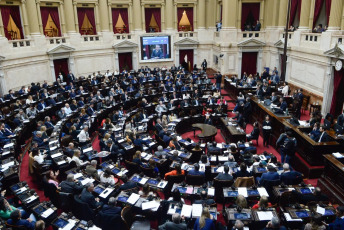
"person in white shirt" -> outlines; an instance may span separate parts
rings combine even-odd
[[[68,103],[66,103],[64,109],[67,116],[72,113],[72,111]]]
[[[105,184],[114,185],[118,182],[118,178],[117,180],[111,173],[111,170],[108,168],[106,168],[104,172],[104,173],[101,174],[100,178],[100,182]]]
[[[82,131],[78,134],[77,138],[78,137],[80,143],[84,143],[91,140],[89,136],[88,130],[88,126],[84,126],[83,130],[80,130]]]
[[[163,112],[167,112],[167,108],[166,107],[161,100],[160,103],[156,108],[157,109],[155,109],[158,114],[161,114]]]
[[[34,102],[31,95],[30,94],[26,100],[26,104],[29,105],[32,103],[34,103]]]
[[[284,85],[282,89],[282,93],[284,97],[288,96],[289,92],[289,87],[287,82],[284,82]]]
[[[89,164],[89,162],[87,161],[84,162],[84,161],[80,159],[81,152],[79,151],[81,150],[76,149],[78,150],[74,150],[74,154],[71,160],[72,161],[74,161],[78,167],[83,166],[87,164]]]
[[[108,77],[112,76],[112,72],[111,74],[109,71],[108,69],[107,72],[105,74],[106,77]]]
[[[34,160],[35,161],[40,165],[45,163],[45,159],[47,156],[48,155],[44,153],[47,151],[45,151],[42,153],[41,154],[38,148],[34,148],[33,150],[32,148],[32,156]]]

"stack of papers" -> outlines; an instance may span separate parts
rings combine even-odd
[[[273,217],[273,212],[271,211],[259,211],[257,212],[258,218],[261,221],[270,221]]]
[[[213,188],[208,188],[208,191],[207,192],[209,196],[214,196],[215,194],[215,189]]]
[[[197,218],[201,217],[203,208],[202,204],[193,204],[192,207],[192,216],[193,218]]]
[[[344,158],[344,157],[341,153],[337,152],[336,153],[332,153],[334,157],[339,158]]]
[[[146,210],[149,209],[153,211],[155,211],[159,208],[160,204],[160,202],[156,201],[152,201],[148,202],[142,203],[142,210]]]
[[[141,196],[135,193],[132,193],[128,199],[127,202],[128,203],[134,205],[139,199],[140,197]]]
[[[51,158],[56,158],[64,155],[61,153],[57,153],[52,155],[51,154]]]
[[[317,208],[316,212],[322,215],[324,215],[326,210],[324,210],[326,209],[319,206],[317,206]]]
[[[165,188],[165,186],[166,186],[168,182],[166,181],[162,181],[156,186],[159,188]]]
[[[142,178],[139,182],[139,184],[144,185],[148,180],[148,178]]]
[[[181,216],[183,216],[187,218],[190,218],[192,213],[192,207],[193,206],[184,204],[181,211]]]

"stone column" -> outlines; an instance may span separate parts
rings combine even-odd
[[[193,31],[198,28],[198,24],[197,11],[197,2],[195,2],[193,6],[193,16],[194,14],[193,21]]]
[[[66,33],[66,25],[65,21],[66,21],[65,17],[64,8],[64,3],[62,2],[60,2],[59,10],[59,14],[61,26],[61,36]]]
[[[133,5],[132,10],[133,8],[132,16],[134,23],[134,30],[142,30],[141,17],[141,5],[140,0],[133,0]]]
[[[178,31],[178,22],[179,24],[178,20],[177,11],[178,11],[177,7],[178,9],[177,4],[177,2],[174,2],[174,16],[175,14],[174,21],[174,29]]]
[[[279,12],[278,27],[281,28],[285,28],[286,24],[287,17],[288,1],[289,0],[280,0]]]
[[[216,8],[217,2],[214,0],[210,0],[206,1],[206,16],[207,14],[206,21],[206,27],[209,28],[215,28],[216,22],[217,21],[216,16]]]
[[[273,4],[274,2],[273,9],[273,17],[272,26],[277,26],[278,22],[279,18],[278,20],[279,14],[278,16],[279,8],[279,1],[274,1]],[[260,9],[262,9],[262,5],[261,4]],[[285,10],[287,10],[286,8]]]
[[[223,4],[222,13],[223,16],[222,29],[236,29],[237,11],[238,1],[227,0],[223,0]]]
[[[43,35],[44,35],[44,30],[42,20],[40,8],[40,0],[36,0],[36,11],[38,15],[38,20],[40,33]]]
[[[238,12],[236,16],[236,28],[241,28],[241,24],[242,12],[242,0],[238,0],[238,3],[236,12]]]
[[[160,32],[164,31],[165,29],[166,31],[165,20],[165,3],[161,3],[161,26],[160,30],[161,30]]]
[[[206,15],[205,11],[206,9],[205,5],[205,0],[199,0],[198,3],[199,7],[198,5],[198,15],[197,13],[198,19],[198,29],[205,29],[206,23],[205,25],[206,21]]]
[[[100,27],[102,32],[109,32],[109,20],[108,7],[107,0],[99,0],[99,12],[101,12],[101,14],[99,14],[100,20]]]
[[[173,1],[171,0],[166,0],[166,4],[165,11],[166,11],[165,16],[165,24],[166,30],[173,30],[174,12],[174,8]]]
[[[129,30],[134,30],[133,25],[134,18],[133,15],[133,7],[132,3],[129,3],[128,12],[129,16],[128,14],[129,22]],[[114,21],[113,23],[115,23]],[[130,31],[129,32],[130,34]]]
[[[26,5],[26,0],[22,0],[21,3],[22,12],[23,16],[23,23],[24,31],[24,35],[26,38],[29,34],[30,35],[29,23],[28,21]],[[1,28],[2,21],[0,22],[0,26]],[[0,12],[0,16],[1,18],[1,14]],[[2,18],[0,19],[1,21],[2,19]]]
[[[94,10],[95,12],[96,27],[97,35],[98,33],[98,32],[102,31],[101,27],[100,26],[100,18],[99,7],[99,3],[97,2],[96,1]]]
[[[74,10],[73,6],[73,2],[71,0],[67,0],[65,1],[64,2],[64,9],[65,15],[66,27],[66,31],[64,32],[70,33],[74,33],[76,32],[75,25]]]
[[[76,32],[79,32],[79,24],[78,20],[77,7],[77,2],[74,0],[73,1],[73,6],[74,16],[75,28]]]
[[[1,11],[0,12],[0,37],[4,36],[4,27],[2,18]]]
[[[109,26],[109,31],[112,32],[113,32],[113,23],[117,23],[115,22],[113,22],[112,19],[112,4],[109,0],[108,5],[108,10]]]
[[[339,30],[341,25],[341,17],[343,9],[343,1],[341,0],[332,0],[330,15],[329,20],[329,26],[328,31],[330,31]]]
[[[145,3],[141,3],[140,6],[141,4],[141,27],[144,32],[146,30],[145,17]]]
[[[260,18],[259,20],[261,24],[261,31],[265,26],[264,21],[265,3],[263,0],[261,3],[260,1]],[[277,11],[279,10],[278,8]],[[277,21],[276,24],[278,23]],[[278,19],[277,20],[278,22]]]
[[[315,9],[315,1],[317,0],[311,0],[310,12],[308,24],[308,29],[309,27],[312,31],[313,28],[314,11]]]
[[[309,21],[310,13],[311,1],[309,0],[305,1],[302,1],[301,8],[300,17],[300,21],[299,30],[309,30]]]
[[[26,6],[29,25],[31,35],[40,35],[39,20],[38,14],[39,16],[40,14],[41,13],[37,11],[37,6],[35,0],[27,0],[26,2]],[[39,5],[39,2],[38,3]]]

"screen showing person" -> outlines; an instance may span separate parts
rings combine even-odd
[[[158,36],[156,37],[141,37],[141,59],[144,60],[170,59],[171,57],[170,36]]]

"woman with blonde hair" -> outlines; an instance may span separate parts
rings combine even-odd
[[[204,207],[202,211],[202,214],[200,218],[197,218],[197,219],[194,225],[194,230],[216,230],[214,222],[211,216],[208,208],[206,207]]]
[[[169,122],[166,115],[163,115],[161,121],[161,125],[164,127],[162,128],[167,128]]]
[[[258,203],[253,206],[252,209],[256,209],[260,208],[261,209],[265,209],[272,206],[272,204],[268,202],[268,197],[263,195],[263,197],[262,195]]]
[[[32,95],[29,95],[27,99],[26,100],[26,104],[29,105],[32,103],[34,103],[34,101],[32,97]]]
[[[42,134],[42,138],[45,139],[49,138],[49,137],[46,132],[47,129],[46,126],[42,125],[44,126],[41,126],[40,130]]]
[[[78,150],[74,150],[74,154],[71,160],[72,161],[74,161],[78,167],[83,166],[89,163],[90,162],[86,161],[84,163],[84,161],[80,159],[81,154],[80,150],[76,149]]]
[[[241,207],[243,209],[248,207],[246,198],[242,195],[238,195],[237,198],[236,202],[236,206]]]

